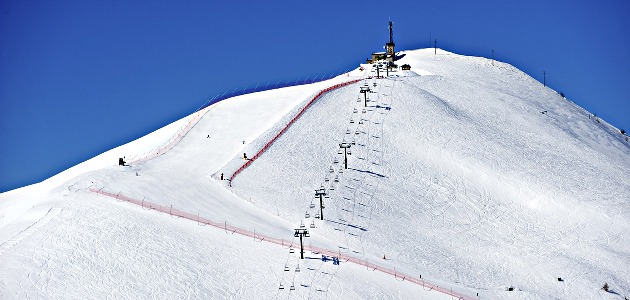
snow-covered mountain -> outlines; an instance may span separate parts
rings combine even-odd
[[[0,299],[112,298],[295,299],[621,299],[630,295],[630,144],[618,130],[508,64],[429,49],[400,52],[397,65],[410,64],[411,71],[394,70],[385,78],[375,78],[375,65],[366,65],[327,81],[244,95],[224,100],[135,141],[106,152],[41,183],[0,194]],[[294,229],[306,230],[304,259],[300,259],[299,240]],[[118,166],[118,157],[125,157],[131,166]],[[316,193],[322,193],[323,210]],[[345,169],[344,150],[349,150]]]

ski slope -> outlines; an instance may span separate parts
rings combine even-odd
[[[618,299],[630,296],[630,145],[614,128],[508,64],[429,49],[402,51],[398,65],[411,64],[411,71],[397,71],[377,80],[372,64],[323,82],[244,95],[224,100],[142,138],[102,154],[41,183],[0,194],[0,299],[67,298],[359,299]],[[221,174],[227,179],[259,151],[284,129],[283,133],[230,182],[220,180]],[[299,239],[293,235],[296,228],[307,229],[305,259],[299,258]],[[326,92],[304,109],[321,90],[357,79],[361,81]],[[350,145],[346,170],[340,143]],[[124,167],[114,165],[123,155],[132,165]],[[359,88],[369,86],[367,106]],[[314,190],[324,191],[322,210]],[[600,289],[606,282],[610,287],[609,293]]]

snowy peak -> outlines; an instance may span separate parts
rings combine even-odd
[[[113,286],[121,289],[112,296],[155,297],[186,294],[204,298],[216,297],[322,299],[408,298],[525,299],[614,299],[629,294],[629,241],[624,238],[630,231],[630,148],[627,142],[605,123],[509,64],[432,49],[400,51],[396,65],[408,64],[412,69],[374,70],[379,64],[365,64],[342,76],[322,82],[244,95],[219,102],[152,134],[78,166],[61,186],[32,201],[28,193],[3,194],[8,203],[29,203],[0,229],[0,270],[0,295],[6,298],[27,298],[32,290],[45,297],[72,296],[95,291],[110,295]],[[300,259],[298,229],[310,231],[305,240],[305,259]],[[116,166],[116,158],[124,156],[132,165]],[[28,280],[32,273],[50,280]],[[234,287],[243,277],[249,280],[247,285]],[[600,290],[605,282],[613,293]],[[85,285],[86,278],[100,286]],[[78,294],[61,294],[70,289]]]

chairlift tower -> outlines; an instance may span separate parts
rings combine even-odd
[[[366,82],[366,84],[365,85],[360,87],[360,93],[364,94],[364,106],[367,107],[367,93],[371,91],[369,87]]]
[[[349,153],[349,148],[351,147],[351,143],[346,143],[344,142],[339,144],[340,148],[344,149],[344,159],[345,169],[347,169],[347,155],[351,155],[350,151]]]
[[[325,189],[323,188],[319,188],[321,189],[315,190],[315,197],[319,197],[320,203],[320,220],[323,220],[323,210],[324,206],[323,202],[323,198],[326,194]]]
[[[301,255],[301,259],[304,259],[303,241],[303,237],[310,237],[310,235],[307,229],[303,228],[299,228],[301,229],[295,229],[294,237],[299,237],[300,239],[300,246],[301,250],[300,251]]]

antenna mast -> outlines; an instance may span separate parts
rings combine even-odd
[[[393,39],[393,28],[391,27],[393,27],[392,23],[393,25],[392,21],[389,21],[389,42],[390,44],[394,44]]]

